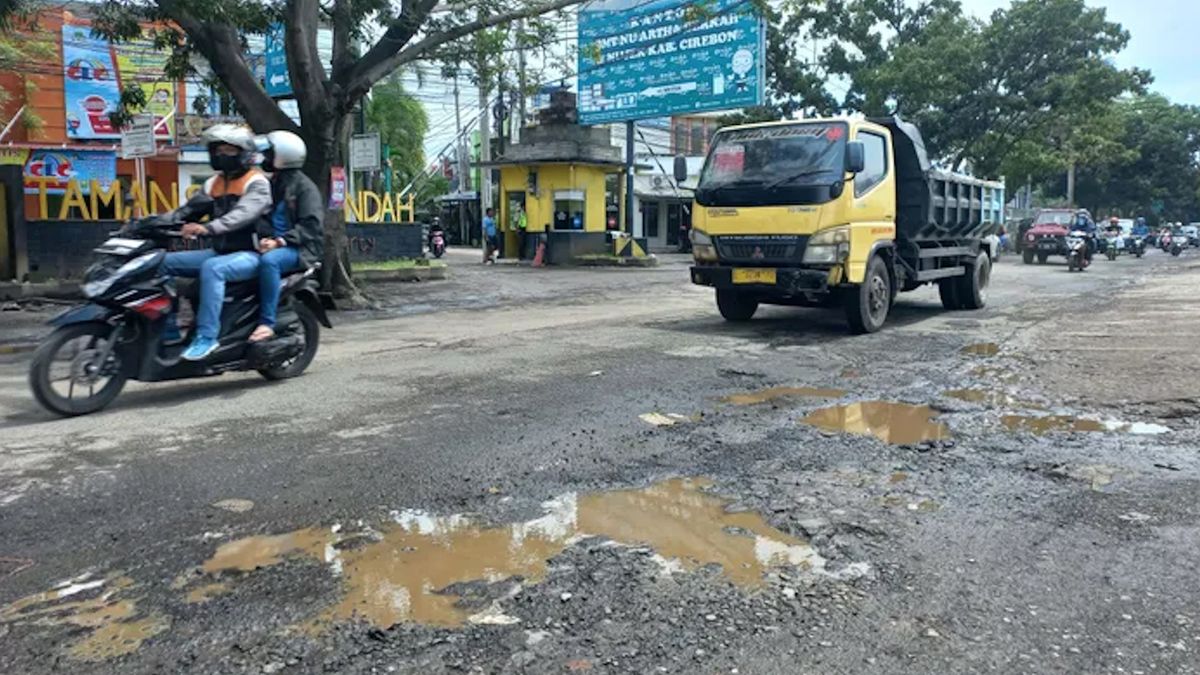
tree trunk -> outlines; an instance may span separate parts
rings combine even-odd
[[[332,167],[339,166],[345,167],[350,133],[352,129],[352,115],[331,113],[328,117],[306,124],[304,129],[311,132],[305,140],[309,151],[304,171],[316,184],[321,191],[323,199],[328,204],[330,188],[330,176]],[[322,273],[322,287],[326,289],[347,308],[358,308],[368,305],[369,301],[352,280],[349,243],[346,228],[345,209],[338,208],[326,211],[324,222],[325,252]]]

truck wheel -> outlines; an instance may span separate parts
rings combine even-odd
[[[861,285],[847,289],[843,301],[847,319],[854,334],[863,334],[876,332],[884,325],[891,305],[892,294],[890,274],[884,261],[876,255],[869,262],[864,280]]]
[[[957,295],[960,305],[959,309],[970,310],[977,310],[985,307],[987,298],[987,287],[990,281],[991,263],[986,253],[981,253],[977,257],[974,265],[969,265],[965,276],[953,279],[957,288]]]
[[[717,306],[723,318],[731,322],[745,322],[750,320],[756,312],[758,305],[758,301],[732,290],[717,289],[716,294]]]
[[[958,292],[957,280],[952,278],[950,279],[944,279],[939,282],[939,295],[944,308],[949,311],[955,311],[962,308]]]
[[[1033,263],[1035,256],[1035,252],[1027,249],[1022,252],[1022,257],[1024,264],[1028,265]]]

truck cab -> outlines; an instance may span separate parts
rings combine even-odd
[[[936,171],[929,163],[918,130],[897,118],[788,121],[726,128],[716,133],[695,193],[692,282],[715,288],[718,309],[728,321],[749,321],[760,304],[804,305],[841,303],[854,333],[872,332],[882,327],[896,293],[936,281],[941,285],[943,303],[952,310],[983,307],[990,263],[979,242],[990,232],[982,208],[993,203],[1000,185]]]

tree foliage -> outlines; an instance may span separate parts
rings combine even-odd
[[[16,3],[12,7],[0,10],[0,70],[15,80],[18,91],[0,87],[0,130],[12,122],[12,115],[17,114],[16,103],[18,92],[24,101],[29,101],[38,90],[35,81],[26,74],[28,70],[24,65],[33,62],[47,62],[55,59],[56,53],[53,39],[24,16],[22,4]],[[17,122],[29,132],[35,132],[43,126],[43,120],[28,106],[23,109]]]
[[[428,116],[420,102],[406,91],[399,76],[392,76],[375,86],[366,110],[367,125],[372,129],[380,132],[382,142],[390,147],[392,169],[398,182],[406,185],[422,172],[425,162],[423,141],[429,126]]]
[[[983,20],[967,18],[956,0],[830,0],[824,3],[794,2],[786,17],[792,31],[805,30],[828,41],[819,62],[840,109],[874,115],[899,114],[920,126],[931,154],[958,168],[968,162],[981,174],[995,174],[1004,168],[1008,157],[1024,153],[1027,164],[1048,167],[1088,153],[1107,107],[1118,95],[1142,91],[1150,78],[1145,71],[1118,69],[1110,58],[1126,46],[1130,35],[1119,25],[1108,21],[1104,10],[1086,6],[1083,0],[1017,0]],[[1038,147],[1055,156],[1032,157]]]

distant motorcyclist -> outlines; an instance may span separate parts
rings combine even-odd
[[[1132,228],[1132,235],[1143,237],[1150,235],[1150,229],[1144,217],[1139,216],[1136,220]]]
[[[1086,256],[1090,263],[1094,250],[1097,244],[1096,239],[1096,226],[1089,213],[1086,209],[1081,209],[1076,213],[1075,220],[1072,226],[1072,232],[1083,232],[1087,238]]]
[[[283,275],[317,264],[323,258],[324,246],[323,219],[324,207],[319,188],[302,171],[307,155],[306,145],[300,137],[292,132],[279,130],[271,132],[264,138],[263,169],[272,172],[271,182],[273,205],[269,222],[260,223],[258,251],[261,255],[258,269],[260,310],[260,323],[249,339],[252,343],[273,338]]]
[[[256,153],[255,136],[247,127],[229,124],[218,124],[206,130],[204,136],[208,149],[210,166],[218,173],[205,182],[201,193],[173,213],[174,217],[187,220],[180,230],[185,238],[211,237],[211,248],[170,253],[165,256],[161,270],[166,275],[200,279],[200,299],[195,311],[195,328],[193,340],[181,357],[187,360],[203,360],[219,347],[220,318],[226,282],[250,280],[258,273],[259,257],[253,244],[257,223],[270,210],[272,202],[270,181],[253,165]],[[164,335],[178,335],[174,315],[170,315]],[[209,220],[202,224],[195,222],[206,216]]]

